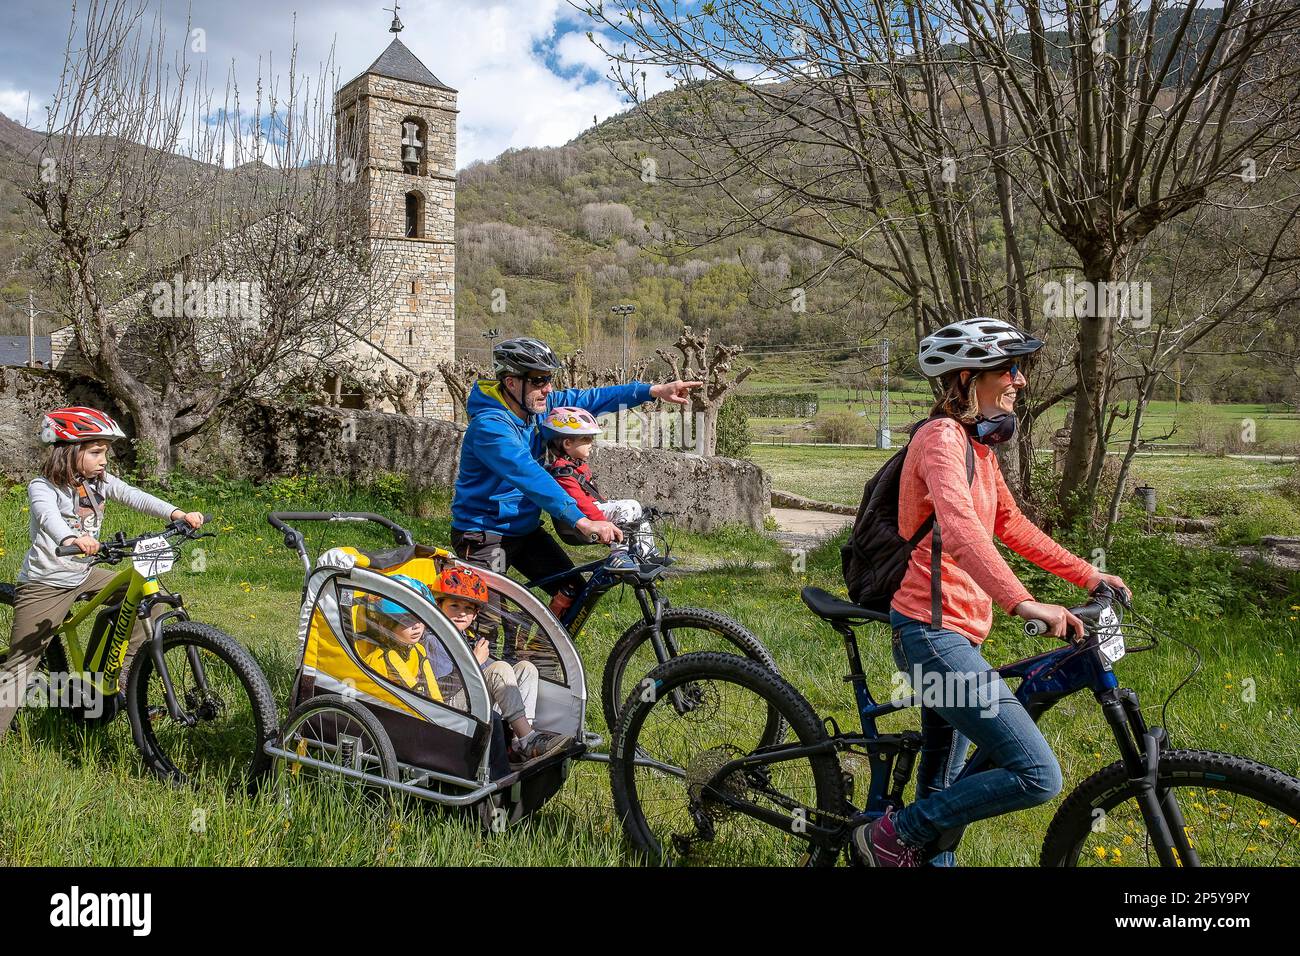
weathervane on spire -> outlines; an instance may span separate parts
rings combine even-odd
[[[391,11],[393,14],[393,21],[388,31],[395,34],[400,33],[403,28],[403,25],[398,16],[399,4],[394,0],[394,5]],[[386,11],[390,8],[384,8]]]

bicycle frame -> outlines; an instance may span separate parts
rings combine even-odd
[[[172,718],[190,723],[175,696],[173,683],[162,652],[163,624],[175,618],[188,620],[179,596],[162,594],[157,577],[146,577],[131,564],[116,573],[97,594],[67,618],[55,634],[63,637],[69,666],[72,672],[80,674],[108,701],[121,690],[120,679],[136,619],[151,620],[154,606],[162,604],[173,608],[152,621],[148,648],[163,684],[169,714]],[[92,634],[84,644],[77,629],[93,616],[124,588],[120,605],[110,627],[97,635]],[[191,649],[191,666],[200,689],[207,690],[202,668]]]
[[[117,693],[134,622],[143,597],[158,592],[157,579],[147,579],[131,565],[120,570],[99,591],[95,596],[66,619],[57,633],[63,637],[69,665],[73,672],[91,675],[90,682],[102,695],[111,696]],[[99,609],[107,605],[110,599],[125,587],[120,606],[110,628],[83,641],[78,631],[82,624],[97,617]]]
[[[654,625],[656,650],[660,650],[658,624],[669,602],[659,595],[653,581],[642,575],[615,574],[605,567],[605,559],[558,572],[527,582],[525,586],[530,589],[543,588],[585,575],[589,575],[572,604],[560,618],[560,622],[575,639],[604,594],[620,584],[632,584],[645,621]]]

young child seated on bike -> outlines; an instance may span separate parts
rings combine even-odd
[[[508,758],[516,762],[539,759],[572,743],[572,737],[536,729],[531,722],[535,719],[539,677],[536,666],[528,661],[516,661],[513,665],[505,661],[492,659],[488,640],[467,634],[489,596],[488,586],[475,571],[463,565],[451,565],[440,571],[434,586],[438,606],[462,635],[466,635],[486,682],[495,709],[510,726],[516,737]]]
[[[77,406],[54,409],[44,414],[39,438],[49,447],[39,475],[28,483],[30,547],[19,570],[9,653],[0,673],[0,738],[6,732],[23,699],[30,678],[74,602],[84,593],[100,591],[119,571],[107,566],[93,567],[55,553],[61,545],[75,545],[85,555],[97,554],[106,501],[112,500],[154,517],[185,521],[195,529],[204,523],[201,512],[184,512],[169,503],[132,486],[105,471],[111,441],[126,437],[112,417],[95,409]],[[136,620],[122,671],[123,683],[136,651],[149,634],[143,622]]]
[[[610,544],[616,560],[610,566],[615,570],[636,568],[638,563],[627,555],[629,545],[653,546],[652,533],[648,523],[641,521],[644,510],[638,501],[630,499],[605,500],[595,485],[588,460],[593,453],[595,440],[600,428],[593,416],[584,409],[560,406],[551,410],[541,424],[551,457],[546,469],[578,505],[585,516],[594,520],[606,520],[625,527],[639,523],[630,540]]]

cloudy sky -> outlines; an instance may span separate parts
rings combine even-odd
[[[511,147],[561,145],[591,125],[593,115],[603,120],[627,107],[607,75],[603,57],[585,36],[590,24],[584,16],[563,0],[411,0],[400,5],[401,39],[441,81],[459,91],[459,165],[490,158]],[[246,103],[261,61],[277,73],[285,71],[296,27],[301,68],[316,74],[333,49],[338,73],[344,83],[365,69],[390,42],[391,0],[193,0],[193,4],[163,0],[161,7],[170,45],[177,47],[185,37],[188,10],[192,29],[202,29],[207,52],[189,53],[193,62],[206,61],[211,84],[222,90],[232,62]],[[71,0],[0,0],[0,113],[39,129],[58,76],[72,10]]]

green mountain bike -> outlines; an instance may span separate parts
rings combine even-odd
[[[103,543],[88,565],[128,563],[100,591],[80,595],[85,602],[73,608],[46,652],[41,670],[52,701],[79,721],[93,725],[106,724],[125,708],[134,740],[148,768],[159,777],[181,783],[194,780],[200,773],[255,785],[270,766],[262,744],[277,732],[278,716],[270,685],[255,659],[243,646],[215,626],[190,620],[181,596],[166,590],[158,578],[174,565],[181,542],[214,535],[197,532],[181,519],[160,531],[128,539],[121,531]],[[148,622],[152,633],[137,653],[123,688],[123,671],[132,629],[137,619]],[[12,607],[17,592],[13,584],[0,584],[0,605]],[[8,643],[12,621],[7,613],[0,622],[0,640]],[[81,554],[74,544],[58,548],[61,557]]]

